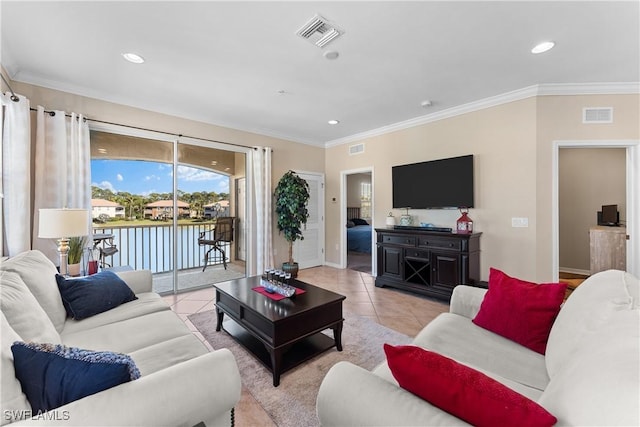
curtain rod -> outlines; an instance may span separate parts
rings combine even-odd
[[[6,79],[5,79],[4,75],[0,72],[0,76],[8,88],[11,93],[11,95],[10,99],[15,102],[19,102],[19,97],[15,95],[14,91],[13,90]]]
[[[52,110],[44,110],[44,112],[52,117],[56,116],[56,112]],[[32,107],[30,107],[30,111],[37,112],[37,109]],[[71,117],[71,114],[65,114],[65,117]],[[83,117],[83,121],[87,122],[85,121],[89,120],[85,117]],[[76,118],[79,118],[79,116],[76,116]]]
[[[129,125],[122,124],[100,120],[94,119],[89,119],[85,117],[82,119],[98,123],[120,126],[133,129],[152,132],[160,133],[173,136],[189,138],[204,141],[245,148],[252,148],[257,151],[258,147],[249,147],[244,145],[226,142],[204,138],[199,137],[195,137],[187,135],[151,129]],[[43,111],[51,116],[55,116],[55,111],[49,110],[45,110]],[[34,108],[30,108],[31,111],[38,111]],[[72,117],[68,114],[65,114],[66,117]]]

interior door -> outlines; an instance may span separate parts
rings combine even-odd
[[[309,214],[306,226],[303,230],[303,235],[304,239],[295,241],[293,247],[293,255],[294,261],[298,263],[300,268],[308,268],[324,264],[324,176],[320,174],[302,173],[297,172],[297,175],[306,180],[309,185],[310,198],[307,207]]]

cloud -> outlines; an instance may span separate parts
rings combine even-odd
[[[158,176],[154,174],[146,176],[145,176],[144,180],[147,181],[155,180],[158,181],[162,179]]]
[[[215,181],[217,180],[228,181],[228,179],[223,180],[224,176],[211,172],[200,169],[190,167],[186,166],[178,166],[178,179],[183,180],[188,182],[199,181]],[[228,182],[227,185],[228,188]]]
[[[92,183],[91,185],[102,189],[109,190],[115,193],[116,192],[117,192],[114,187],[110,181],[103,181],[99,183]]]
[[[228,193],[229,191],[229,181],[228,179],[226,180],[221,180],[219,183],[218,188],[220,193]]]

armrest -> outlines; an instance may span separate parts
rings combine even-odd
[[[128,271],[115,272],[122,280],[126,282],[128,286],[132,289],[135,294],[138,294],[148,292],[152,292],[152,276],[150,270],[134,270]]]
[[[135,380],[73,402],[48,412],[35,419],[24,420],[11,424],[16,426],[27,425],[107,426],[193,426],[203,421],[208,427],[210,420],[218,418],[236,405],[240,398],[241,382],[235,359],[229,350],[222,349],[147,375]],[[232,422],[228,419],[227,426]]]
[[[454,288],[450,302],[450,313],[461,315],[471,319],[475,317],[479,310],[487,289],[464,285],[459,285]]]
[[[364,369],[345,361],[338,363],[331,368],[323,380],[318,393],[316,409],[321,426],[436,426],[469,425],[463,421],[436,407],[407,391]]]

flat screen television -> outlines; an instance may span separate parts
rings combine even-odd
[[[474,168],[473,155],[456,157],[396,166],[392,167],[393,208],[429,209],[462,208],[474,208]]]

